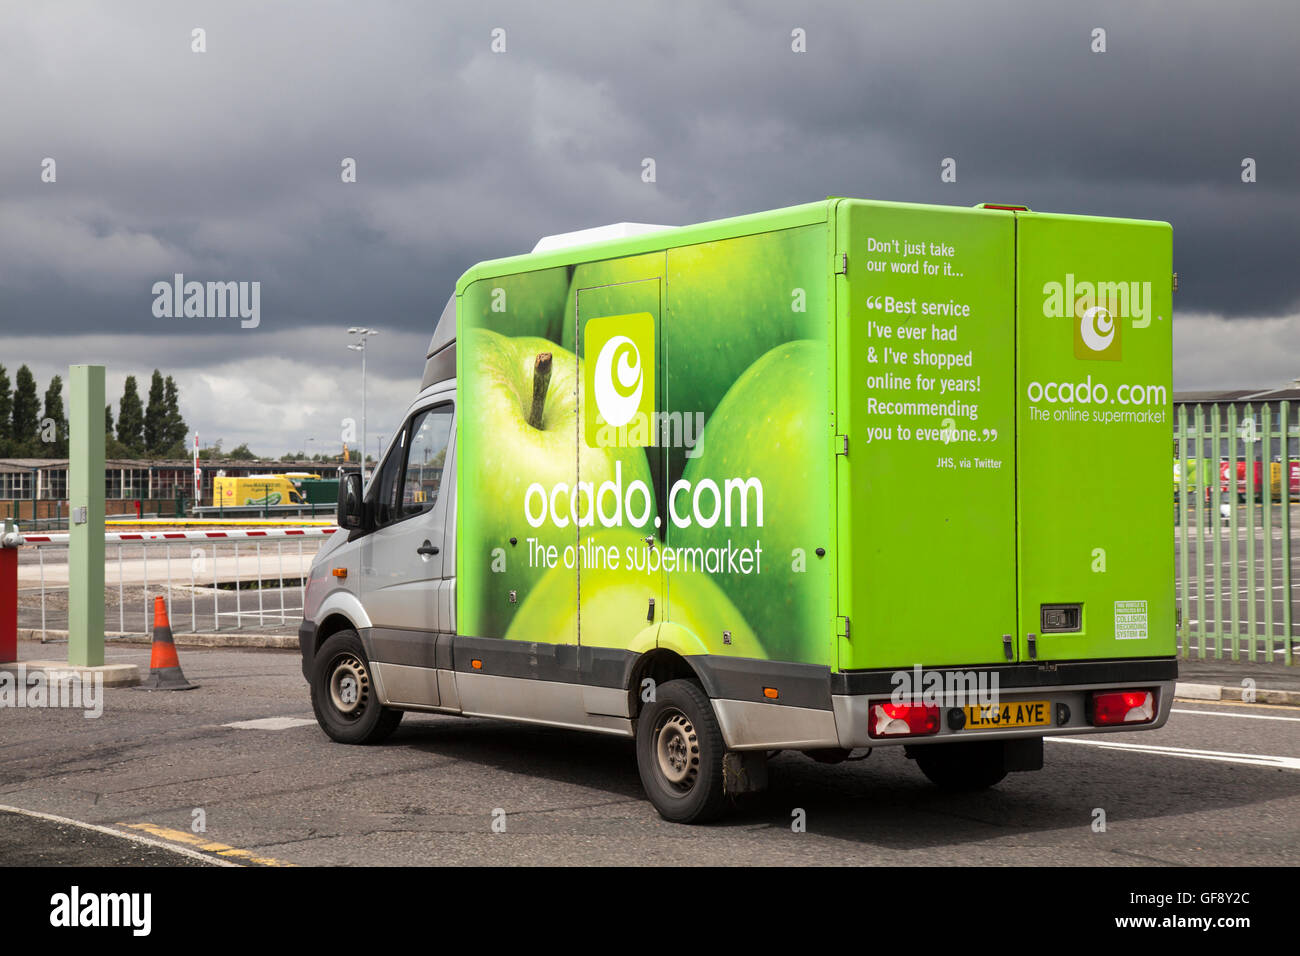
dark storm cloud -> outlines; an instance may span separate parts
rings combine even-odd
[[[540,235],[620,220],[684,223],[839,195],[958,204],[1016,200],[1044,210],[1166,219],[1174,224],[1180,310],[1234,317],[1281,315],[1300,301],[1294,250],[1300,246],[1300,139],[1294,47],[1300,16],[1294,3],[1066,4],[1037,3],[389,4],[140,3],[11,5],[0,15],[0,79],[5,90],[0,143],[0,331],[24,335],[149,334],[167,339],[166,351],[230,361],[259,348],[256,332],[338,337],[353,322],[426,335],[459,274],[479,259],[526,251]],[[177,272],[191,279],[262,281],[262,329],[238,332],[236,321],[153,318],[151,285]],[[399,353],[380,362],[384,375],[418,376],[418,358]],[[58,161],[58,184],[39,182],[39,162],[47,155]],[[341,184],[339,162],[356,157],[360,182]],[[1259,183],[1240,182],[1241,159],[1258,160]],[[193,27],[206,28],[208,53],[189,52]],[[658,183],[640,182],[641,159],[656,159]],[[956,159],[958,182],[940,183],[939,163]],[[794,27],[807,30],[807,54],[789,51]],[[488,50],[494,27],[506,29],[507,53]],[[1089,52],[1094,27],[1106,29],[1107,53]]]
[[[1300,155],[1290,98],[1297,78],[1290,42],[1297,19],[1282,3],[1226,12],[1213,4],[1183,5],[1176,19],[1156,7],[1134,11],[1121,4],[1082,11],[1023,4],[645,6],[522,5],[479,8],[412,5],[231,7],[143,4],[67,18],[32,13],[11,32],[6,61],[29,93],[14,111],[5,150],[7,194],[27,212],[6,229],[35,228],[50,190],[82,199],[81,221],[108,237],[120,229],[156,237],[170,254],[168,272],[123,258],[121,279],[96,275],[82,294],[128,326],[176,331],[148,315],[139,280],[187,268],[215,278],[262,278],[286,326],[358,314],[382,301],[391,321],[419,325],[458,271],[482,256],[519,251],[541,233],[617,218],[698,219],[815,198],[825,192],[963,202],[1005,194],[1050,208],[1170,218],[1178,229],[1180,264],[1207,278],[1187,304],[1237,314],[1281,310],[1297,298],[1288,276],[1234,290],[1214,274],[1235,274],[1221,253],[1226,244],[1259,275],[1281,264],[1296,235],[1294,158]],[[38,284],[7,275],[6,306],[32,308],[9,285],[51,293],[70,264],[59,261]],[[46,188],[33,175],[34,156],[60,159],[60,184]],[[1237,167],[1245,154],[1261,161],[1262,183],[1244,188]],[[361,183],[349,189],[338,183],[338,160],[357,157]],[[636,178],[642,153],[659,162],[660,183],[648,188]],[[187,34],[197,24],[208,30],[208,53],[190,53]],[[957,158],[958,184],[938,183],[938,161]],[[808,54],[789,53],[790,27],[808,30]],[[507,29],[507,53],[487,51],[492,26]],[[1090,30],[1106,28],[1108,52],[1090,53]],[[73,312],[59,327],[86,328]]]

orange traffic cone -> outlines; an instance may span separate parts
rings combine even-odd
[[[151,654],[150,675],[138,688],[144,690],[182,690],[191,689],[198,686],[187,681],[180,666],[170,626],[165,599],[159,595],[154,602],[154,630]]]

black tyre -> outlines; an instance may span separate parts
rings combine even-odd
[[[699,823],[718,818],[724,807],[723,760],[726,748],[711,703],[701,687],[693,681],[677,679],[658,686],[655,700],[644,707],[639,715],[636,731],[636,748],[639,773],[649,799],[664,819],[681,823]]]
[[[980,741],[915,747],[909,752],[927,778],[942,789],[959,792],[985,789],[999,783],[1007,774],[1004,764],[1003,745],[1001,741]]]
[[[352,630],[343,630],[334,634],[324,643],[315,656],[310,686],[313,709],[319,725],[335,741],[351,744],[371,744],[380,742],[394,731],[402,719],[403,711],[383,707],[379,704],[371,673],[371,667],[358,634]]]

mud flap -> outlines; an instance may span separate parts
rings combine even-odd
[[[1043,737],[1028,737],[1004,741],[1003,763],[1004,769],[1009,772],[1042,770],[1043,765]]]
[[[765,751],[733,751],[725,754],[723,762],[723,786],[725,794],[732,795],[766,790],[768,785],[767,756]]]

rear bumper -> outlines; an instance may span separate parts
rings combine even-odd
[[[1156,729],[1166,723],[1173,702],[1177,663],[1172,657],[1134,660],[1025,664],[978,668],[901,671],[843,672],[830,674],[829,695],[803,694],[789,704],[776,704],[753,698],[733,699],[726,693],[715,695],[714,704],[727,746],[733,750],[855,748],[900,745],[910,746],[978,739],[1004,739]],[[950,675],[976,676],[976,684],[955,685],[994,691],[998,703],[1046,702],[1051,723],[1019,728],[973,728],[963,725],[963,707],[982,703],[978,697],[963,698],[952,693],[926,694],[921,701],[940,705],[940,731],[924,736],[872,737],[870,732],[872,702],[891,699],[903,673],[914,679],[919,693],[925,689],[920,677],[938,674],[938,687],[951,689]],[[1092,726],[1087,712],[1092,690],[1151,689],[1156,697],[1155,719],[1143,724]],[[905,699],[916,701],[916,695],[901,694]]]
[[[998,696],[999,703],[1014,705],[1019,702],[1047,701],[1051,717],[1051,725],[1006,729],[976,729],[954,726],[958,721],[952,712],[962,710],[946,700],[941,708],[941,730],[937,733],[919,737],[871,737],[870,732],[870,701],[881,698],[857,696],[836,696],[832,698],[833,721],[839,746],[848,749],[904,744],[911,746],[960,740],[1003,739],[1157,729],[1167,721],[1173,701],[1174,682],[1135,682],[1043,687],[1028,691],[1001,692]],[[1117,690],[1130,689],[1153,689],[1156,697],[1156,719],[1144,724],[1094,726],[1088,721],[1087,700],[1092,690]]]

